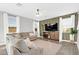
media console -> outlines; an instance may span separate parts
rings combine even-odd
[[[58,41],[59,39],[59,31],[47,31],[43,32],[43,37],[47,39],[55,40]]]

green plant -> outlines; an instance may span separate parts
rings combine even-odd
[[[77,34],[78,31],[74,28],[70,28],[70,34],[75,35],[73,34]]]

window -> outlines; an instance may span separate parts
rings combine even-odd
[[[16,17],[11,15],[8,15],[8,32],[11,33],[15,33],[16,31]]]

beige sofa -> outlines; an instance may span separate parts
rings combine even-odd
[[[23,39],[30,38],[31,41],[36,40],[38,38],[32,33],[34,32],[23,32],[19,33],[7,34],[7,36],[11,36],[18,39]]]
[[[6,46],[5,45],[1,45],[0,48],[0,55],[8,55],[6,48]]]
[[[13,34],[7,34],[8,38],[12,40],[16,40],[14,42],[16,42],[13,46],[14,49],[13,50],[14,50],[14,55],[41,55],[43,50],[43,49],[37,46],[32,42],[38,38],[32,34],[32,32],[25,32],[23,33],[23,32],[22,33],[13,33]],[[29,41],[30,41],[29,44],[32,43],[29,48],[28,44],[27,44],[28,42],[27,42],[27,38],[29,38]],[[11,35],[13,38],[11,38]],[[17,42],[16,41],[17,41]]]
[[[29,46],[28,46],[27,42],[23,40],[20,40],[18,43],[15,44],[14,46],[14,49],[16,49],[16,50],[14,50],[14,55],[19,54],[19,55],[42,55],[42,51],[44,50],[41,48],[35,45],[33,46],[34,43]],[[24,39],[27,40],[27,39]],[[18,50],[18,51],[17,51]],[[16,53],[17,52],[17,53]],[[19,53],[18,53],[19,52]]]

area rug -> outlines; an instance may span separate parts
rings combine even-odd
[[[35,40],[34,43],[38,46],[42,48],[43,48],[43,55],[56,55],[56,54],[59,50],[61,46],[60,44],[53,43],[48,41],[40,40]]]

